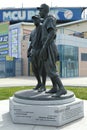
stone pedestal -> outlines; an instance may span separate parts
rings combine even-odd
[[[67,91],[67,94],[62,96],[59,98],[55,98],[50,94],[46,94],[45,92],[41,93],[37,92],[38,91],[28,90],[24,90],[26,91],[22,91],[16,92],[12,98],[10,98],[9,102],[10,110],[10,114],[13,122],[16,123],[31,124],[40,125],[57,126],[61,126],[65,124],[75,120],[83,117],[84,115],[84,108],[83,101],[79,99],[75,98],[75,96],[73,92]]]

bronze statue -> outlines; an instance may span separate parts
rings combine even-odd
[[[47,93],[55,94],[54,97],[57,97],[55,96],[60,97],[62,95],[67,93],[67,92],[64,87],[60,79],[58,73],[57,75],[56,67],[55,63],[56,63],[58,55],[58,51],[55,43],[56,35],[56,18],[54,16],[50,15],[48,15],[49,11],[49,6],[45,4],[42,4],[41,6],[36,9],[39,9],[39,13],[42,19],[43,18],[44,20],[42,26],[42,45],[43,45],[41,50],[40,53],[40,60],[41,58],[44,62],[45,68],[47,74],[50,78],[52,82],[53,86],[51,90],[50,88],[49,92],[48,90]]]
[[[42,60],[39,60],[39,57],[40,51],[42,47],[41,37],[42,31],[42,27],[40,23],[40,19],[38,15],[34,15],[36,16],[32,16],[33,21],[35,25],[35,29],[31,32],[30,37],[30,39],[29,39],[31,42],[29,48],[28,47],[27,57],[30,57],[31,56],[32,69],[35,76],[38,82],[35,88],[33,89],[35,90],[39,90],[37,91],[41,92],[46,90],[45,86],[46,78],[46,73],[44,65]],[[40,74],[42,77],[42,82],[40,76]],[[41,90],[40,88],[41,86]]]

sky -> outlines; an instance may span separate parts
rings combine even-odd
[[[41,5],[42,3],[46,3],[47,4],[51,7],[87,7],[87,0],[0,0],[0,9],[5,8],[11,8],[9,7],[15,8],[13,7],[18,8],[24,7],[23,8],[37,7]]]

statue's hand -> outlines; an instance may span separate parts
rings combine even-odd
[[[28,58],[31,57],[31,52],[27,52],[27,56]]]

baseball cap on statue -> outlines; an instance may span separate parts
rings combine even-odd
[[[49,11],[49,6],[46,4],[41,4],[41,6],[36,8],[39,10],[43,9],[47,10],[48,13]]]

